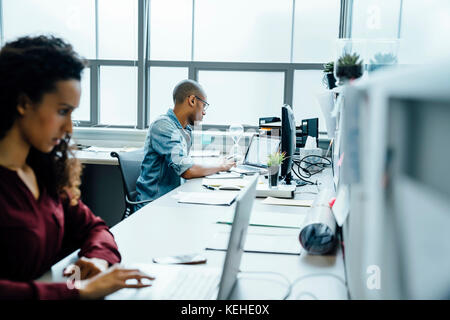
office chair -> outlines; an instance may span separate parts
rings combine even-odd
[[[136,186],[136,182],[140,174],[140,167],[144,157],[144,149],[142,148],[137,150],[128,152],[111,152],[111,157],[117,158],[119,163],[119,168],[121,172],[122,179],[125,196],[125,210],[123,216],[121,220],[123,220],[132,214],[135,210],[135,205],[150,202],[152,200],[135,201],[137,195]]]

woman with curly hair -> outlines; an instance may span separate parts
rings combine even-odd
[[[81,73],[85,65],[69,44],[56,37],[39,36],[35,37],[24,37],[6,44],[0,51],[0,253],[0,299],[92,299],[101,298],[122,288],[129,287],[138,288],[147,286],[141,280],[151,278],[137,270],[122,269],[116,265],[121,258],[113,237],[103,220],[97,217],[80,200],[80,182],[81,164],[70,153],[69,141],[72,130],[71,114],[79,104],[81,91],[80,87]],[[81,280],[76,287],[65,283],[48,283],[34,281],[58,261],[78,248],[80,259],[64,271],[67,277],[77,270]],[[137,284],[132,285],[125,282],[130,279],[137,279]]]

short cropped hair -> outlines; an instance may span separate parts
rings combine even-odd
[[[179,82],[175,87],[173,91],[173,100],[175,104],[178,103],[183,103],[185,99],[191,95],[197,95],[206,96],[206,95],[201,85],[197,82],[193,80],[187,79]]]

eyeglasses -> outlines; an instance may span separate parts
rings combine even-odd
[[[202,102],[203,102],[204,106],[203,104],[203,110],[206,111],[209,106],[209,103],[197,96],[194,97],[196,98]]]

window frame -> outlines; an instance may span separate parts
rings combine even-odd
[[[188,79],[197,80],[199,71],[233,71],[284,72],[284,93],[283,102],[292,106],[294,82],[294,71],[299,70],[323,70],[323,63],[293,63],[293,52],[295,17],[295,8],[296,0],[293,0],[290,52],[290,63],[238,62],[206,62],[193,60],[194,50],[195,0],[192,0],[191,61],[149,60],[150,44],[150,0],[138,0],[138,60],[110,60],[98,59],[98,0],[95,0],[95,19],[96,59],[87,59],[88,65],[84,72],[90,72],[90,121],[76,120],[77,126],[84,127],[146,129],[149,125],[149,115],[151,107],[149,101],[149,77],[150,67],[183,67],[188,68]],[[120,66],[137,67],[138,71],[137,88],[137,121],[136,126],[104,125],[99,124],[100,114],[100,70],[101,66]],[[353,0],[340,0],[340,12],[338,38],[351,38],[351,27]],[[3,22],[3,11],[2,0],[0,0],[0,45],[4,45]],[[203,129],[227,130],[227,125],[204,125]],[[247,129],[254,129],[252,126]]]

